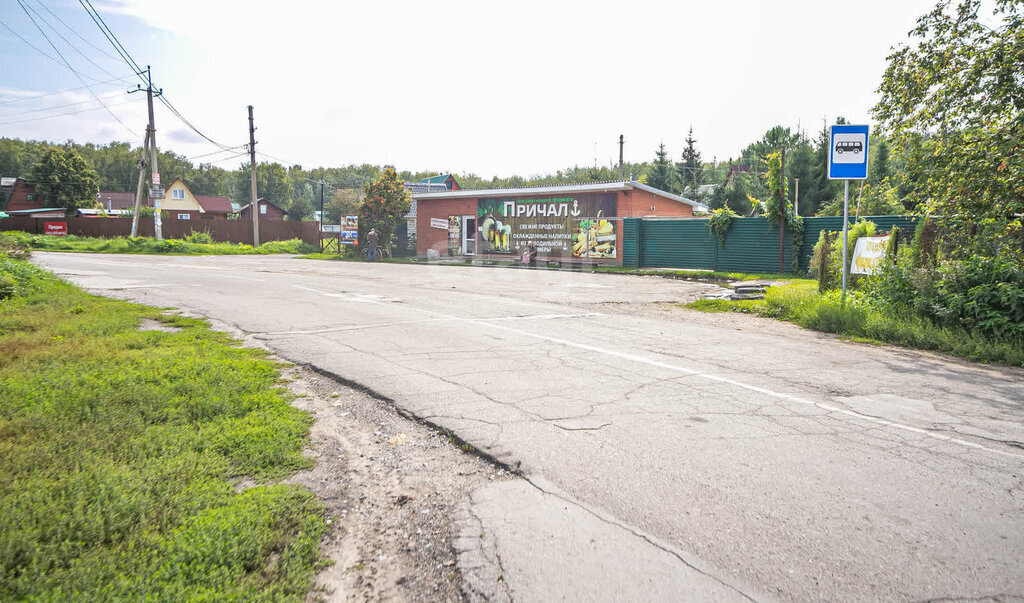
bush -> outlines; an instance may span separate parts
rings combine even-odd
[[[190,243],[207,244],[212,244],[213,240],[209,233],[203,232],[197,232],[193,231],[190,235],[187,236],[185,240]]]
[[[825,247],[827,238],[832,238],[832,245],[828,252],[828,263],[821,272],[819,279],[819,287],[822,292],[834,289],[841,288],[843,260],[841,231],[833,231],[831,237],[822,231],[817,242],[814,247],[810,264],[812,270],[818,269],[821,265],[822,258],[826,253]],[[847,262],[849,262],[858,238],[874,236],[876,231],[876,223],[865,220],[860,220],[849,227],[847,233]],[[852,289],[861,285],[865,279],[862,275],[848,274],[848,288]]]

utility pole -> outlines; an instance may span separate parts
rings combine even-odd
[[[794,212],[795,216],[799,217],[799,207],[798,203],[799,197],[799,178],[794,178],[795,199],[794,204]]]
[[[624,163],[623,156],[624,140],[624,136],[620,133],[619,142],[619,147],[620,147],[618,172],[618,176],[620,180],[624,180]]]
[[[320,181],[320,200],[319,227],[319,235],[318,233],[320,247],[320,251],[323,252],[323,232],[324,210],[324,183]]]
[[[137,236],[140,211],[141,199],[144,191],[145,179],[145,173],[147,165],[146,156],[149,146],[149,131],[147,126],[145,138],[138,163],[139,169],[139,174],[134,202],[132,221],[130,236],[134,238]]]
[[[250,154],[251,181],[250,186],[250,208],[252,213],[253,235],[253,246],[258,247],[260,243],[259,238],[259,210],[257,200],[256,167],[255,148],[256,142],[254,138],[254,134],[255,130],[253,118],[253,105],[248,106],[250,138],[249,150]]]
[[[147,89],[146,87],[149,120],[147,128],[146,138],[143,148],[143,158],[148,148],[150,156],[149,164],[151,175],[149,194],[154,203],[154,235],[157,240],[162,240],[161,200],[163,196],[158,167],[158,155],[153,104],[153,97],[162,95],[162,89],[154,93],[152,82],[150,66],[147,66],[146,74],[147,78]],[[140,163],[140,180],[134,210],[132,230],[133,236],[136,234],[144,170],[144,158]],[[137,85],[136,90],[130,90],[129,93],[141,91],[141,86]]]
[[[780,213],[779,250],[779,274],[784,273],[784,237],[786,214],[786,199],[787,189],[785,171],[786,150],[783,146],[781,157],[781,175],[780,192],[779,209]]]
[[[153,196],[153,189],[161,186],[158,165],[158,156],[153,106],[153,91],[150,66],[147,66],[147,94],[149,121],[150,163],[152,177],[151,184],[151,194],[154,204],[154,235],[156,240],[162,240],[161,200],[164,195],[161,187],[159,194]]]

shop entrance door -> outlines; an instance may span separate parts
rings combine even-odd
[[[468,215],[463,217],[462,223],[463,225],[463,249],[465,255],[475,255],[476,243],[476,216]]]

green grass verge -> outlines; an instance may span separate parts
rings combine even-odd
[[[149,237],[124,237],[106,238],[84,237],[71,235],[64,237],[31,234],[18,231],[0,232],[0,243],[5,242],[39,250],[107,253],[160,254],[196,255],[302,254],[313,252],[317,248],[298,239],[266,242],[255,248],[249,244],[213,243],[207,234],[197,233],[184,240],[172,239],[157,240]]]
[[[0,303],[0,600],[304,600],[310,590],[325,524],[323,507],[307,488],[268,483],[312,464],[302,455],[312,417],[291,406],[277,366],[261,352],[243,348],[202,321],[161,315],[156,309],[86,294],[31,264],[0,255],[0,275],[13,283],[13,295]],[[155,319],[180,329],[176,332],[139,331],[142,318]],[[261,484],[237,494],[234,485],[244,475]]]
[[[837,291],[821,295],[814,280],[805,280],[769,289],[764,300],[729,301],[725,300],[698,300],[685,306],[707,312],[737,312],[754,314],[789,321],[810,329],[837,334],[852,340],[878,344],[889,344],[944,353],[974,361],[1024,367],[1024,343],[994,340],[975,333],[938,326],[923,317],[904,315],[890,315],[873,308],[856,291],[849,295],[844,306]]]

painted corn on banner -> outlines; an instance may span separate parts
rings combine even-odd
[[[539,254],[594,259],[617,258],[615,222],[607,220],[616,214],[616,195],[612,193],[530,199],[512,198],[478,199],[478,244],[480,253],[520,255],[530,242],[534,244]]]

